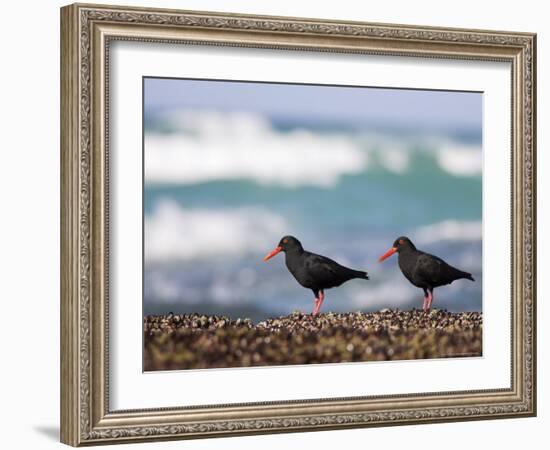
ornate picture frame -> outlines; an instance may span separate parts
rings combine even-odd
[[[169,439],[178,439],[375,426],[534,416],[536,412],[536,209],[536,35],[528,33],[441,28],[218,13],[75,4],[61,8],[61,441],[73,446]],[[509,388],[364,397],[320,399],[115,411],[110,408],[109,394],[109,151],[108,71],[111,42],[124,40],[163,43],[306,51],[453,59],[468,61],[503,61],[511,64],[512,132],[511,216],[512,278],[511,293],[511,384]]]

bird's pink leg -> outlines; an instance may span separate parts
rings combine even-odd
[[[318,313],[319,307],[319,299],[317,298],[315,298],[315,304],[314,308],[312,312],[312,315],[316,315]]]
[[[422,308],[424,312],[425,311],[427,310],[428,296],[425,296],[423,300],[423,304]]]
[[[427,309],[430,311],[433,300],[433,294],[430,290],[428,294],[429,294],[427,304]]]
[[[317,298],[315,302],[315,306],[314,310],[312,314],[316,316],[319,312],[322,304],[324,300],[324,293],[325,292],[321,291],[319,293],[319,298]]]

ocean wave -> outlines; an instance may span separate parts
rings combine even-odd
[[[368,286],[361,289],[357,288],[350,291],[346,310],[379,310],[383,308],[421,308],[423,297],[422,290],[413,286],[400,273],[395,276],[377,284]],[[476,308],[481,309],[481,284],[471,284],[459,281],[447,286],[440,291],[436,291],[434,308],[465,309],[465,304],[472,304]],[[474,272],[477,282],[481,282],[481,273]]]
[[[285,219],[262,207],[245,207],[233,209],[184,209],[175,202],[166,200],[157,204],[151,215],[146,216],[144,225],[145,243],[145,261],[160,261],[202,259],[215,257],[240,255],[256,252],[264,252],[267,248],[272,248],[288,228]]]
[[[370,285],[362,289],[355,289],[350,293],[349,302],[349,309],[367,310],[376,310],[387,307],[398,308],[411,303],[416,297],[421,298],[421,291],[416,292],[414,288],[404,282],[396,277],[375,285]]]
[[[240,317],[256,317],[260,320],[296,310],[310,312],[313,300],[311,292],[298,285],[280,258],[269,264],[261,263],[261,257],[285,234],[286,224],[277,215],[269,214],[261,208],[253,208],[217,211],[189,209],[168,202],[155,210],[152,216],[146,218],[146,256],[145,301],[149,308],[166,306],[169,310],[236,315]],[[394,258],[383,264],[374,263],[381,249],[371,247],[381,239],[373,237],[373,242],[361,241],[361,255],[350,255],[344,242],[331,249],[323,249],[319,241],[307,239],[307,247],[334,258],[341,263],[369,271],[370,281],[355,280],[327,292],[325,311],[371,311],[383,308],[420,308],[422,303],[422,291],[409,283],[401,273]],[[481,223],[445,221],[412,230],[409,237],[422,249],[437,254],[453,265],[473,274],[477,283],[458,282],[446,287],[436,296],[437,306],[459,310],[481,308],[482,265],[480,242],[476,241],[476,236],[480,237]],[[152,236],[164,233],[162,240],[149,242]],[[219,227],[209,228],[205,224],[223,222]],[[353,240],[354,236],[346,236],[344,240]],[[161,226],[163,222],[169,230]]]
[[[162,120],[169,133],[150,130],[145,132],[145,178],[148,183],[177,184],[194,184],[212,181],[245,179],[266,185],[278,185],[287,187],[310,186],[333,187],[342,176],[362,173],[372,168],[380,168],[396,174],[404,174],[410,169],[416,154],[427,154],[440,169],[454,176],[477,176],[481,174],[482,162],[480,147],[463,145],[450,140],[431,137],[402,137],[355,131],[319,131],[309,128],[296,128],[288,130],[279,130],[264,116],[239,112],[199,111],[186,110],[168,113]]]
[[[480,150],[478,147],[466,146],[455,146],[447,144],[443,146],[436,154],[437,161],[440,168],[450,174],[457,176],[472,176],[481,175],[482,171],[482,159]]]
[[[241,114],[224,114],[214,113],[210,115],[200,115],[188,114],[189,122],[182,118],[181,122],[186,122],[185,132],[167,134],[147,133],[145,137],[145,175],[147,182],[189,184],[219,180],[249,179],[265,184],[278,184],[290,187],[302,185],[334,186],[341,175],[361,173],[367,166],[368,156],[359,146],[343,134],[322,135],[303,129],[286,132],[280,132],[272,128],[269,122],[258,117]]]
[[[414,232],[414,241],[424,244],[445,241],[481,241],[482,237],[482,221],[468,221],[446,220],[441,222],[420,227]]]
[[[409,169],[410,161],[410,154],[403,149],[395,148],[388,148],[381,151],[379,151],[377,155],[381,166],[392,173],[401,174],[405,173]]]

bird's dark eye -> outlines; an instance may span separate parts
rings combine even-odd
[[[288,242],[288,239],[284,239],[283,242],[285,244],[289,243]]]
[[[403,245],[404,243],[404,242],[401,238],[399,241],[399,244]]]

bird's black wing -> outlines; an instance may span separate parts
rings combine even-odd
[[[305,260],[305,268],[309,276],[314,280],[318,282],[321,281],[324,286],[337,286],[342,283],[343,283],[340,264],[325,256],[317,255],[314,253],[309,253]]]
[[[327,257],[311,253],[308,252],[307,256],[305,259],[305,266],[308,273],[312,278],[318,281],[321,280],[323,285],[327,288],[339,286],[343,283],[354,278],[363,278],[368,279],[366,272],[357,271],[346,267]]]
[[[415,274],[432,287],[449,284],[453,281],[459,278],[462,278],[465,273],[453,267],[437,256],[426,253],[422,253],[417,259],[416,269]]]

